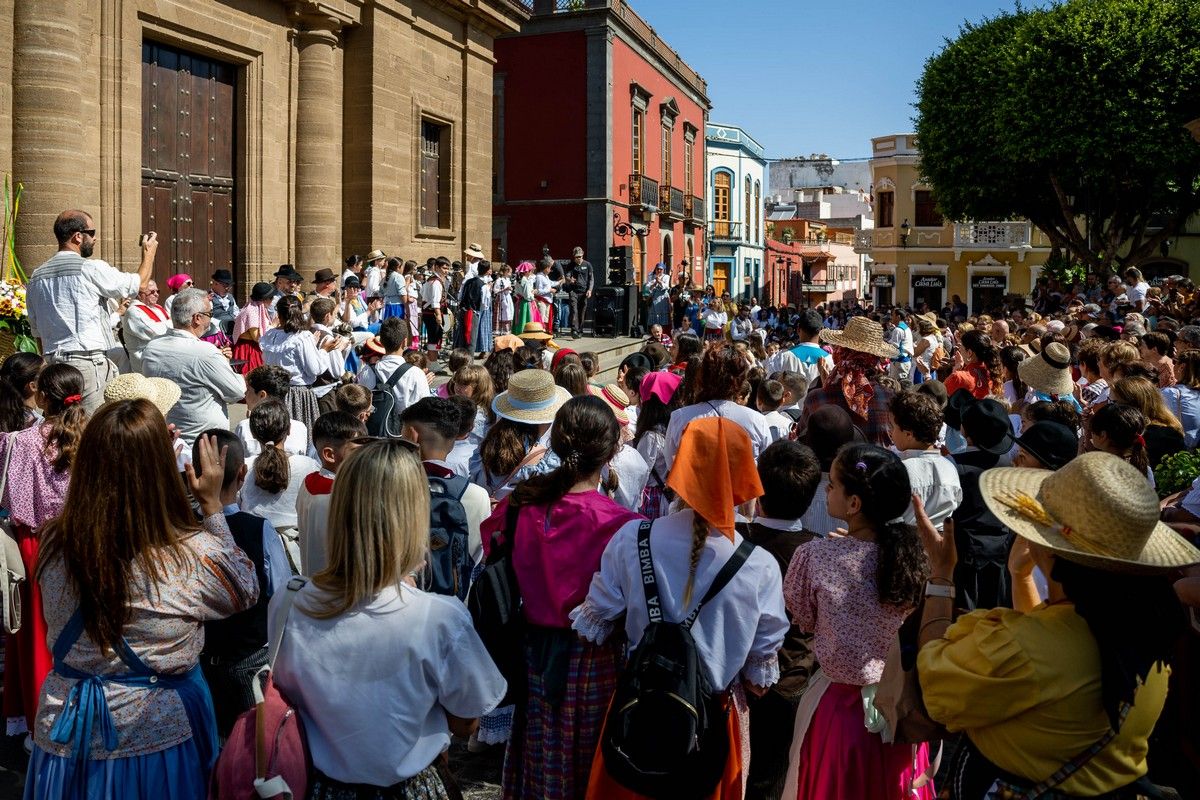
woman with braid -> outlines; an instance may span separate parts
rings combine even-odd
[[[624,645],[619,637],[601,645],[583,641],[572,630],[568,613],[583,600],[607,544],[619,527],[638,517],[598,491],[602,470],[620,448],[620,427],[606,401],[589,395],[569,399],[555,415],[549,445],[562,463],[554,470],[525,479],[480,527],[486,552],[496,535],[505,536],[509,506],[516,507],[513,562],[523,601],[528,671],[528,696],[516,711],[503,769],[503,798],[570,800],[583,798],[604,712],[614,691]]]
[[[664,620],[683,621],[704,599],[718,574],[743,542],[735,527],[735,507],[764,494],[755,465],[751,437],[741,426],[729,418],[705,417],[688,424],[666,482],[682,502],[683,510],[654,520],[647,537]],[[705,675],[714,691],[723,694],[726,718],[708,723],[727,727],[731,744],[722,776],[712,798],[741,798],[750,755],[746,692],[761,695],[780,678],[778,653],[790,625],[784,608],[780,570],[773,556],[761,548],[754,548],[724,587],[704,603],[691,628]],[[640,522],[627,523],[610,541],[586,598],[571,614],[573,627],[583,639],[600,644],[628,638],[630,650],[636,650],[650,621],[639,558]],[[622,800],[636,796],[610,777],[598,753],[587,796],[599,800]]]

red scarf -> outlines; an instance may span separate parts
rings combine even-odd
[[[163,307],[158,305],[153,305],[141,303],[135,306],[140,309],[155,322],[167,321],[168,317],[167,313]]]
[[[314,496],[321,495],[328,495],[332,493],[334,478],[328,477],[319,472],[310,473],[305,479],[304,484],[309,493]]]
[[[862,420],[867,420],[871,402],[874,396],[874,388],[867,375],[868,371],[874,374],[879,372],[881,358],[876,355],[853,350],[843,347],[833,347],[834,365],[829,385],[840,385],[848,409]]]

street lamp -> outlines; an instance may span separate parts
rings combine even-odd
[[[900,238],[901,246],[905,248],[907,247],[910,233],[910,226],[907,218],[905,218],[900,227]]]

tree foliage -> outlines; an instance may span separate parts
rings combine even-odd
[[[1046,233],[1052,243],[1095,270],[1134,265],[1154,255],[1163,240],[1176,235],[1188,218],[1200,210],[1200,147],[1183,126],[1200,115],[1200,0],[1072,0],[1040,10],[1022,8],[961,28],[960,35],[927,61],[918,89],[916,128],[921,149],[923,175],[935,192],[942,212],[953,219],[1028,219]]]

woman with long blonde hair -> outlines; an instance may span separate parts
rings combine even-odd
[[[497,706],[507,687],[480,641],[463,604],[456,599],[418,590],[408,578],[425,563],[429,546],[429,487],[420,460],[406,441],[391,439],[374,441],[353,451],[340,468],[331,499],[328,534],[329,564],[298,591],[274,667],[275,682],[296,705],[304,723],[314,768],[309,798],[449,798],[441,755],[449,746],[451,734],[470,736],[478,717]]]

